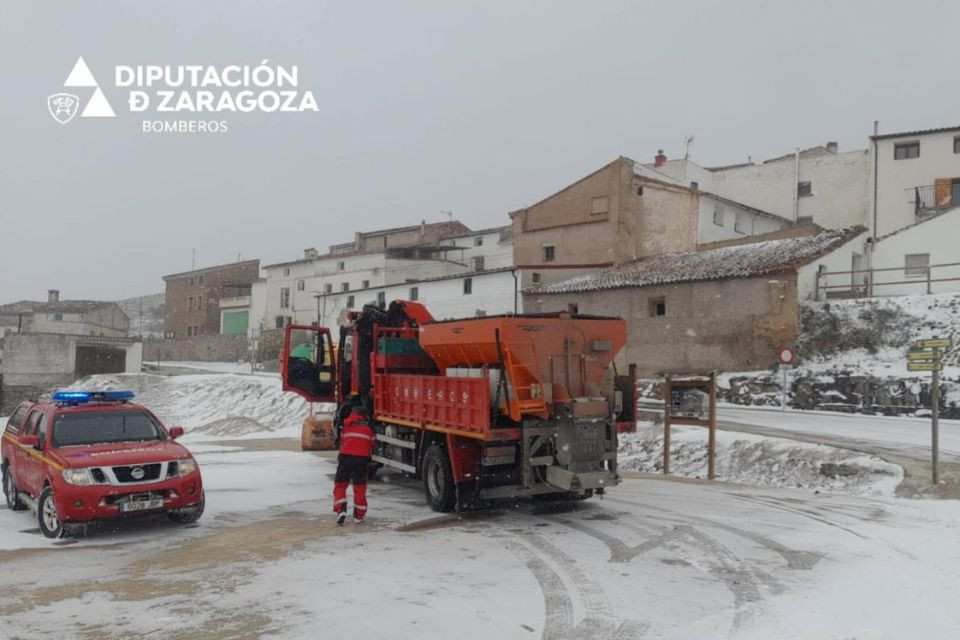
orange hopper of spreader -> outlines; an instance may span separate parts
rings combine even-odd
[[[562,313],[545,315],[504,316],[426,323],[420,326],[420,346],[436,363],[441,373],[451,368],[500,367],[507,373],[511,399],[502,403],[514,420],[520,420],[523,414],[548,418],[550,404],[568,404],[575,398],[596,397],[611,362],[626,343],[626,322],[617,318],[578,316]]]

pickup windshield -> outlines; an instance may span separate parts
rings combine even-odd
[[[53,446],[60,447],[105,443],[137,441],[164,440],[166,436],[161,427],[146,412],[135,410],[125,411],[111,410],[113,411],[67,413],[58,415],[54,421]]]

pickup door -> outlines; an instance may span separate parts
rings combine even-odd
[[[329,328],[303,325],[288,325],[285,329],[283,349],[281,360],[283,390],[299,394],[310,402],[327,403],[336,402],[337,378],[336,353]]]
[[[18,439],[28,411],[29,405],[21,404],[14,412],[7,422],[3,435],[2,446],[1,444],[3,459],[11,465],[11,474],[19,450]]]
[[[38,497],[43,484],[45,465],[41,451],[21,445],[18,449],[18,458],[16,464],[16,479],[19,489],[34,497]],[[21,436],[33,435],[39,437],[41,427],[45,436],[48,418],[42,412],[34,410],[30,415],[24,427],[21,431]]]

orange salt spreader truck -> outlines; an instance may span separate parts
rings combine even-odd
[[[613,361],[626,342],[626,326],[623,319],[562,313],[502,316],[436,321],[422,304],[394,300],[386,310],[372,304],[344,314],[336,347],[328,327],[287,325],[281,358],[283,387],[313,402],[337,403],[333,421],[338,428],[353,406],[365,405],[377,437],[373,463],[422,479],[427,501],[435,511],[484,505],[495,499],[522,496],[587,498],[619,483],[617,471],[617,432],[635,426],[635,375],[617,375]]]

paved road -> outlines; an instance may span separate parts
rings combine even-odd
[[[861,450],[892,452],[925,461],[929,459],[931,439],[929,418],[873,416],[817,411],[782,411],[771,408],[720,405],[717,410],[718,426],[732,430],[749,430],[739,428],[749,426],[763,428],[751,432],[806,441],[824,442]],[[960,420],[940,420],[940,449],[942,460],[960,463]],[[642,400],[641,407],[648,410],[662,410],[662,403]]]
[[[722,638],[953,638],[960,619],[953,599],[960,588],[960,556],[956,544],[960,505],[956,502],[853,498],[713,483],[634,477],[613,490],[607,499],[551,507],[520,502],[460,519],[428,512],[415,483],[387,473],[370,487],[373,518],[365,524],[336,528],[326,510],[333,466],[329,459],[263,445],[241,450],[220,444],[197,453],[207,478],[209,511],[198,528],[184,529],[161,522],[135,522],[59,547],[30,537],[28,515],[0,511],[0,546],[13,538],[32,548],[0,551],[0,624],[13,637],[105,638],[428,637],[547,639]]]

